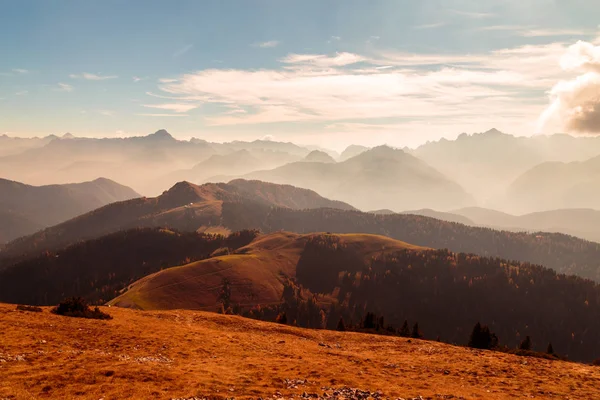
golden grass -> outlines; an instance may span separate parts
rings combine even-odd
[[[302,235],[288,232],[279,232],[259,237],[247,246],[241,249],[241,253],[216,257],[161,271],[145,277],[133,283],[126,292],[110,302],[111,305],[147,310],[174,309],[191,309],[214,310],[217,303],[217,296],[223,278],[228,278],[232,284],[233,302],[243,305],[270,304],[280,301],[285,277],[295,277],[296,269],[307,239],[324,233]],[[422,250],[426,249],[382,236],[363,234],[334,234],[343,243],[358,257],[362,257],[366,260],[376,254],[404,249]]]
[[[387,398],[449,395],[470,399],[545,398],[552,399],[600,399],[600,368],[578,364],[515,356],[496,352],[480,351],[433,342],[371,335],[302,329],[230,316],[191,311],[138,311],[115,308],[104,309],[115,318],[109,321],[85,320],[52,315],[46,307],[43,313],[15,312],[15,305],[1,304],[0,309],[0,359],[0,398],[28,399],[32,398],[135,399],[162,399],[196,396],[209,396],[245,398],[270,397],[278,392],[287,397],[305,392],[322,394],[322,386],[350,386],[373,391],[380,389]],[[285,379],[307,379],[309,383],[289,390],[284,383]]]

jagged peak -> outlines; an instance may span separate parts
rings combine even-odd
[[[68,132],[66,133],[60,137],[62,138],[60,139],[72,139],[76,137],[72,134]]]
[[[159,130],[146,136],[146,138],[158,139],[163,140],[175,140],[171,134],[166,130],[165,129],[161,129]]]

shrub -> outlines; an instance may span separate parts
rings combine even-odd
[[[91,310],[84,299],[80,297],[73,297],[65,300],[56,307],[52,309],[52,312],[58,315],[81,318],[96,319],[112,319],[111,316],[103,312],[97,307]]]
[[[595,359],[592,364],[592,365],[597,366],[599,366],[600,368],[600,357],[599,359]]]
[[[276,319],[276,322],[282,324],[287,324],[287,316],[285,312],[283,312],[278,315]]]

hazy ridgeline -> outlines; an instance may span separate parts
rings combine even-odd
[[[197,184],[208,182],[226,182],[239,177],[295,186],[314,190],[322,196],[346,202],[364,211],[409,212],[472,225],[512,230],[560,232],[595,241],[600,240],[600,228],[597,201],[600,196],[600,138],[559,135],[548,136],[516,137],[495,130],[471,135],[463,134],[453,141],[443,139],[425,144],[415,149],[395,149],[383,146],[374,148],[352,145],[340,154],[335,151],[273,141],[215,143],[197,139],[177,140],[163,129],[145,137],[90,139],[70,135],[23,139],[0,136],[0,177],[31,185],[47,185],[94,181],[101,177],[126,185],[142,196],[156,196],[182,180]],[[105,196],[106,200],[88,202],[84,208],[67,206],[73,212],[65,214],[46,206],[43,218],[37,218],[30,206],[19,204],[19,195],[6,193],[1,199],[4,229],[0,234],[1,243],[65,220],[80,213],[123,198]],[[50,201],[63,202],[58,195],[45,189],[43,196]]]

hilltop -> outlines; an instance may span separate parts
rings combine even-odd
[[[113,308],[105,309],[114,318],[108,321],[84,320],[53,315],[46,307],[42,313],[14,312],[14,305],[0,304],[0,319],[3,327],[0,336],[0,373],[0,396],[21,398],[38,397],[98,399],[103,398],[150,398],[233,397],[241,399],[263,397],[300,397],[304,391],[322,396],[346,387],[378,392],[382,398],[405,398],[460,399],[483,398],[493,400],[528,397],[549,398],[591,399],[599,396],[600,368],[580,364],[531,358],[471,349],[422,340],[298,328],[211,313],[189,311],[147,312]]]
[[[4,257],[22,256],[26,253],[57,249],[82,240],[97,238],[104,235],[133,228],[154,227],[166,227],[183,231],[215,231],[225,233],[235,229],[234,225],[245,224],[254,217],[250,215],[222,216],[223,204],[249,203],[267,211],[271,207],[278,207],[298,209],[310,209],[324,207],[355,210],[350,204],[324,198],[313,191],[286,185],[279,185],[258,181],[248,181],[239,179],[227,183],[210,183],[198,186],[184,181],[178,183],[155,198],[139,198],[113,203],[29,236],[22,237],[8,244],[0,255]]]
[[[575,360],[590,361],[598,356],[600,324],[596,316],[600,309],[600,287],[594,283],[570,276],[560,275],[546,268],[525,263],[424,248],[381,236],[358,234],[339,235],[318,233],[303,235],[280,232],[257,237],[250,244],[230,253],[162,270],[147,276],[128,286],[120,296],[108,303],[112,305],[146,310],[183,309],[217,310],[222,301],[222,293],[228,293],[224,308],[260,319],[273,320],[284,312],[288,323],[305,327],[334,329],[340,318],[360,324],[367,312],[377,313],[396,329],[406,320],[419,323],[428,338],[437,338],[450,343],[460,343],[467,340],[470,330],[478,320],[490,323],[503,345],[515,348],[526,334],[533,338],[535,351],[543,351],[550,341],[557,352]],[[562,324],[552,324],[559,319]]]
[[[213,310],[218,302],[217,297],[219,288],[224,277],[235,284],[232,288],[233,302],[248,306],[278,304],[281,300],[286,279],[298,276],[298,267],[304,272],[307,243],[321,235],[319,234],[300,235],[284,232],[279,232],[259,237],[248,245],[230,254],[211,258],[178,267],[166,269],[147,276],[129,286],[126,292],[109,303],[113,305],[143,309],[171,309],[176,308]],[[334,235],[347,250],[346,258],[362,264],[378,254],[394,252],[403,249],[423,249],[382,236],[359,234],[351,235]],[[307,279],[318,279],[319,273],[313,274],[314,270]]]

